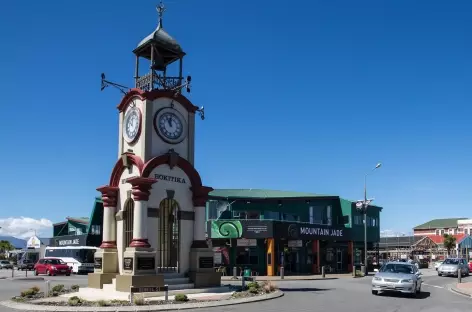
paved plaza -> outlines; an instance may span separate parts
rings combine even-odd
[[[370,291],[371,277],[361,278],[350,278],[346,277],[322,280],[304,280],[300,281],[288,280],[274,282],[286,293],[282,298],[251,304],[236,305],[216,308],[202,308],[197,311],[226,312],[250,312],[254,311],[277,312],[293,311],[302,312],[315,312],[319,311],[342,312],[348,311],[355,312],[394,312],[408,312],[412,311],[433,312],[469,312],[472,308],[472,299],[454,293],[449,290],[449,286],[456,282],[456,278],[438,277],[435,270],[422,270],[424,281],[421,296],[416,299],[394,295],[373,296]],[[4,300],[16,295],[23,289],[37,285],[41,287],[46,281],[30,281],[3,279],[0,282],[0,299]],[[67,277],[63,276],[53,277],[43,277],[50,281],[51,285],[57,284],[72,285],[77,284],[87,286],[87,276],[73,276]],[[14,311],[0,306],[0,312]],[[472,277],[463,278],[463,282],[472,282]]]

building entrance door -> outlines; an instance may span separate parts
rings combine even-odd
[[[158,264],[158,272],[179,272],[179,265],[180,233],[180,220],[178,219],[179,213],[179,206],[177,201],[168,197],[167,199],[162,200],[159,206],[159,218],[158,241],[158,248],[157,252]]]
[[[337,272],[339,272],[343,270],[343,250],[339,248],[337,249],[336,250],[336,268]]]

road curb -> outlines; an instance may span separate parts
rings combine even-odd
[[[13,278],[6,278],[7,280],[16,281],[29,281],[44,280],[44,277],[15,277]]]
[[[267,281],[273,282],[294,281],[314,281],[321,280],[319,281],[326,280],[333,280],[340,279],[339,277],[335,277],[317,278],[294,278],[280,279],[275,279],[259,278],[255,277],[253,281],[260,281],[258,282]],[[220,281],[225,282],[235,282],[239,281],[240,283],[241,279],[239,278],[235,279],[223,279]],[[343,278],[345,277],[340,277]]]
[[[472,298],[472,295],[461,290],[451,285],[450,284],[449,289],[450,291],[460,295],[465,296],[471,298]]]
[[[84,307],[62,306],[45,306],[15,302],[10,300],[8,301],[1,301],[0,305],[16,310],[31,311],[53,311],[57,312],[84,311],[104,311],[123,312],[146,311],[164,311],[179,310],[203,308],[217,307],[264,301],[279,298],[285,294],[279,290],[269,294],[252,297],[209,302],[181,304],[157,305],[140,306],[118,307]]]

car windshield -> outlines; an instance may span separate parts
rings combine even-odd
[[[444,262],[444,264],[448,264],[457,265],[459,263],[459,259],[446,259]]]
[[[66,263],[59,259],[49,259],[48,262],[50,264],[57,265],[61,264],[65,264]]]
[[[5,260],[2,260],[1,263],[4,264],[10,264],[10,262]]]
[[[395,264],[391,263],[383,266],[380,270],[380,272],[393,273],[409,274],[413,274],[414,272],[413,266],[412,265],[404,264]]]

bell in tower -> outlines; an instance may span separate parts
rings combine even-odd
[[[172,90],[180,93],[183,86],[182,67],[182,62],[185,54],[178,42],[174,39],[164,30],[162,18],[165,8],[161,2],[157,8],[159,19],[157,29],[141,41],[133,52],[136,56],[135,83],[135,87],[144,91],[159,90]],[[139,68],[139,63],[141,58],[146,59],[149,63],[149,72],[140,77]],[[177,61],[179,62],[179,72],[177,76],[167,76],[167,67]],[[187,77],[187,85],[190,81],[190,77]]]

